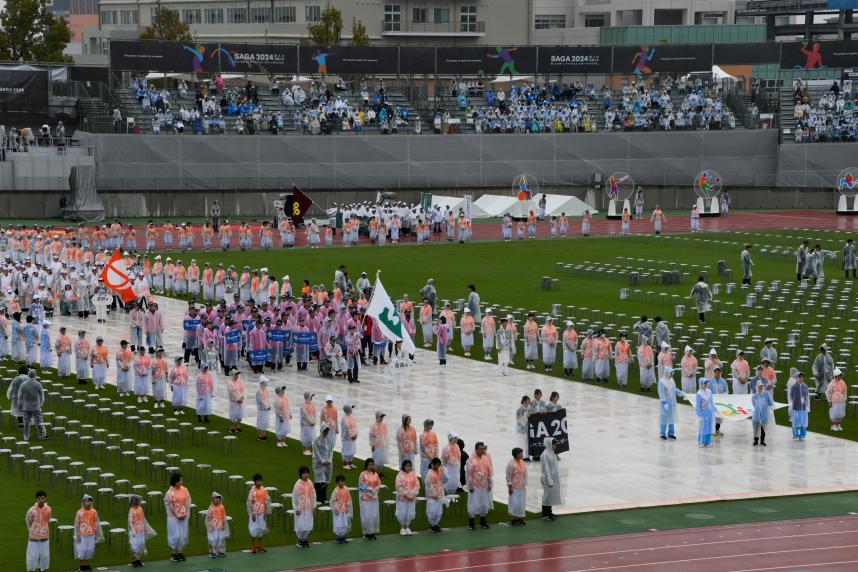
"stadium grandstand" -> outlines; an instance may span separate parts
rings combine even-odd
[[[396,188],[418,193],[420,188],[506,187],[519,173],[528,172],[543,184],[564,187],[583,196],[618,167],[664,165],[679,153],[689,156],[670,176],[657,167],[636,177],[637,183],[671,189],[674,205],[687,202],[677,188],[712,160],[732,174],[731,183],[775,192],[787,183],[827,190],[852,153],[829,145],[822,151],[811,145],[797,165],[791,149],[796,144],[850,144],[856,140],[858,97],[856,63],[858,41],[848,39],[851,10],[840,10],[841,29],[780,42],[766,41],[763,12],[774,14],[778,23],[815,24],[828,16],[808,16],[798,8],[830,10],[814,3],[737,2],[718,24],[709,16],[689,13],[677,20],[646,9],[641,17],[655,26],[602,26],[596,45],[547,44],[541,26],[533,44],[480,44],[486,39],[442,39],[435,46],[412,42],[406,20],[396,36],[393,23],[383,41],[329,48],[305,43],[253,43],[205,38],[189,42],[147,41],[115,33],[106,46],[108,65],[61,64],[3,65],[1,70],[18,95],[4,100],[1,140],[8,159],[61,147],[61,166],[38,171],[4,170],[9,189],[66,189],[72,166],[93,166],[95,186],[103,192],[186,190],[198,195],[211,190],[280,190],[296,183],[315,189]],[[313,157],[299,158],[297,137],[318,136]],[[218,162],[218,151],[234,158],[235,166]],[[431,136],[463,139],[438,146]],[[159,157],[164,161],[157,170],[140,168]],[[520,162],[500,165],[510,149]],[[264,137],[265,143],[248,144],[248,137]]]

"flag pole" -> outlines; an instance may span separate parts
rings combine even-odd
[[[373,300],[376,294],[377,290],[375,284],[377,285],[381,271],[380,269],[377,269],[375,283],[374,282],[372,296],[368,302],[368,306],[367,307],[371,306]],[[368,314],[367,311],[361,319],[360,322],[361,328]]]
[[[301,189],[298,185],[293,182],[292,183],[293,188],[297,189],[302,192],[305,196],[311,200],[311,204],[315,205],[316,206],[324,212],[326,209],[320,205],[308,194]]]

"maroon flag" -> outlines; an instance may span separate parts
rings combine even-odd
[[[291,198],[287,210],[287,214],[291,217],[293,224],[298,225],[302,224],[304,219],[304,215],[309,209],[313,201],[296,185],[293,185]]]

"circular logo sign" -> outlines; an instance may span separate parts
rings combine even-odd
[[[716,171],[710,170],[704,170],[697,175],[694,180],[694,190],[697,196],[704,199],[715,198],[720,194],[722,186],[722,181],[721,177]]]
[[[524,173],[515,177],[512,187],[514,193],[520,201],[528,201],[532,199],[534,195],[539,193],[539,186],[538,179],[530,174]]]
[[[836,190],[845,196],[850,197],[858,195],[858,168],[853,167],[842,170],[837,177],[836,184]]]
[[[609,199],[617,201],[624,201],[631,198],[635,189],[635,182],[632,176],[624,172],[613,172],[607,179],[605,189]]]

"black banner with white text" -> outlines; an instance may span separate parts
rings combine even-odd
[[[202,42],[192,41],[182,42],[115,40],[110,43],[110,69],[118,70],[185,73],[228,73],[380,75],[508,76],[541,74],[632,74],[646,76],[656,73],[679,73],[710,71],[713,64],[729,65],[779,63],[782,69],[816,70],[830,68],[854,68],[858,59],[858,40],[845,41],[672,45],[574,46],[330,46]]]
[[[0,68],[0,101],[4,108],[28,108],[47,107],[49,102],[49,84],[48,71],[14,70]]]
[[[555,412],[530,415],[528,419],[528,449],[524,456],[539,457],[544,450],[544,438],[553,437],[556,443],[555,453],[565,452],[570,450],[566,409],[561,409]]]

